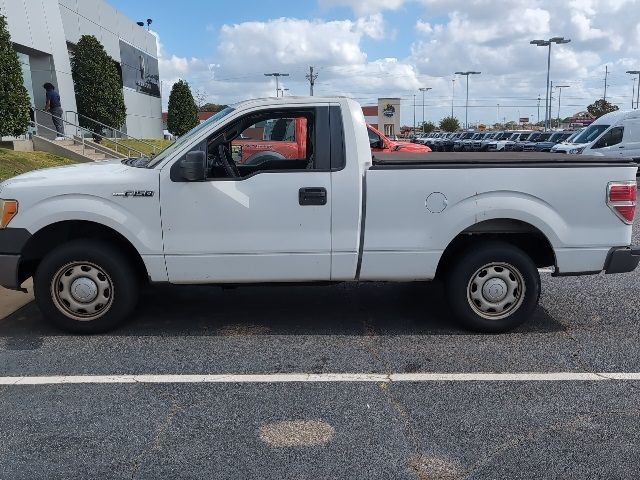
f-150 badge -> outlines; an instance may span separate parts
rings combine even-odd
[[[130,191],[120,192],[115,192],[114,191],[113,196],[118,197],[153,197],[154,195],[154,191],[144,190],[128,190]]]

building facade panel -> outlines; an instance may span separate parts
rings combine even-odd
[[[43,109],[45,101],[45,92],[42,86],[45,82],[52,82],[59,91],[64,111],[76,111],[75,93],[71,73],[69,51],[82,35],[94,35],[104,46],[108,54],[117,62],[121,62],[121,40],[127,42],[134,49],[133,71],[139,78],[133,80],[132,88],[123,87],[127,112],[126,129],[128,134],[137,137],[162,138],[161,101],[158,86],[156,37],[140,27],[102,0],[0,0],[0,13],[6,16],[10,34],[23,65],[25,83],[36,109]],[[48,126],[47,116],[38,114],[37,121]],[[67,118],[71,119],[75,116],[70,114]]]

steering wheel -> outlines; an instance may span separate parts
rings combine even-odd
[[[236,178],[240,177],[240,174],[236,164],[232,159],[230,151],[227,145],[222,142],[218,147],[218,151],[219,157],[226,174],[231,178]]]

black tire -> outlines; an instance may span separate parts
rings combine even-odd
[[[449,305],[455,316],[462,325],[471,330],[484,333],[498,333],[511,330],[529,319],[537,306],[540,294],[540,277],[536,266],[529,256],[518,248],[508,243],[494,241],[484,243],[464,253],[454,260],[446,277],[446,288]]]
[[[34,277],[34,291],[37,304],[45,317],[58,328],[68,332],[88,334],[105,332],[113,329],[126,320],[136,306],[139,289],[139,281],[131,262],[117,248],[105,242],[90,240],[74,240],[55,248],[40,262]],[[58,286],[55,292],[51,286],[55,281]],[[77,294],[84,295],[83,301],[78,299]]]

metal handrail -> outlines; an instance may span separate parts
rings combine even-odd
[[[114,134],[113,138],[116,138],[115,133],[119,134],[121,138],[125,137],[129,139],[134,140],[152,148],[154,157],[157,153],[157,147],[154,145],[138,138],[132,136],[127,133],[98,121],[88,116],[72,110],[65,110],[65,120],[68,113],[71,113],[75,115],[76,121],[79,125],[79,119],[81,117],[105,128],[110,129]]]
[[[58,117],[47,111],[35,108],[34,111],[49,115],[53,120],[53,117],[59,118],[63,123],[73,127],[77,130],[81,131],[83,135],[71,135],[64,133],[61,135],[55,130],[47,126],[41,124],[36,121],[32,122],[37,126],[56,133],[57,136],[62,136],[76,142],[78,137],[80,137],[82,142],[82,151],[84,156],[85,154],[86,145],[85,140],[85,133],[89,134],[93,137],[97,137],[111,142],[116,145],[115,153],[119,153],[116,146],[120,145],[116,140],[97,133],[85,127],[80,126],[69,121],[62,117]],[[131,157],[131,153],[132,151],[137,153],[139,157],[146,156],[145,153],[122,143],[121,148],[124,148],[128,152],[128,156]],[[94,150],[98,150],[94,148]]]

